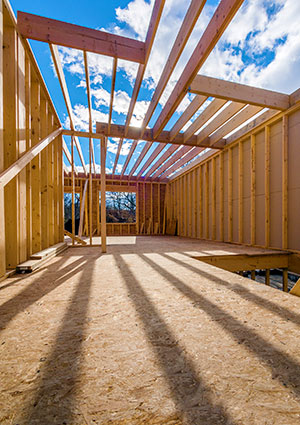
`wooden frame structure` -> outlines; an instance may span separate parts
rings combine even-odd
[[[78,179],[84,179],[84,202],[80,213],[82,233],[84,217],[89,224],[89,240],[93,243],[92,211],[95,202],[94,185],[101,191],[102,200],[105,199],[106,181],[136,184],[140,203],[149,196],[151,217],[147,217],[147,208],[138,214],[144,219],[137,224],[137,233],[175,233],[187,236],[225,240],[231,242],[257,244],[287,249],[300,249],[291,239],[288,225],[291,213],[290,174],[290,155],[293,120],[288,118],[297,116],[300,100],[299,90],[289,95],[204,76],[198,73],[242,4],[244,0],[221,0],[168,99],[151,128],[147,127],[205,5],[206,0],[192,0],[173,45],[141,126],[137,128],[130,125],[164,7],[165,0],[155,0],[145,42],[18,11],[17,23],[7,0],[2,0],[1,18],[3,51],[0,57],[2,105],[1,123],[7,138],[0,138],[0,235],[1,262],[0,276],[4,276],[6,267],[13,267],[33,253],[63,239],[63,178],[71,180],[73,205],[72,210],[73,223],[72,242],[75,246],[74,195]],[[72,105],[59,53],[58,45],[83,50],[89,117],[89,129],[85,133],[76,129]],[[89,52],[113,57],[112,76],[108,122],[94,124],[88,60]],[[63,129],[49,95],[26,38],[48,43],[70,120],[70,129]],[[112,118],[118,59],[125,59],[139,65],[126,119],[123,125],[113,123]],[[272,129],[279,121],[282,126],[281,206],[282,229],[280,242],[272,240],[272,163],[274,154]],[[256,176],[261,159],[255,140],[262,130],[264,134],[264,223],[265,229],[264,244],[259,239],[257,198],[260,189],[260,181]],[[119,139],[111,177],[106,174],[105,167],[107,139],[111,136]],[[101,212],[97,212],[97,232],[102,234],[102,251],[106,252],[105,202],[101,202]],[[251,237],[247,239],[243,218],[248,207],[243,200],[250,189]],[[195,96],[188,107],[170,127],[171,120],[181,101],[191,93]],[[133,141],[119,173],[116,172],[124,139]],[[89,165],[84,162],[80,138],[89,140]],[[94,145],[95,139],[100,141],[101,149],[98,173]],[[249,188],[245,182],[244,169],[250,155],[250,181]],[[139,141],[145,141],[142,151],[132,165],[132,159]],[[82,176],[74,160],[75,148],[78,153],[83,171]],[[250,154],[245,152],[244,141],[250,137]],[[8,218],[7,210],[12,208],[17,211],[16,216]],[[64,136],[71,136],[71,152],[64,140]],[[157,202],[160,213],[153,217],[153,207]],[[71,167],[71,172],[63,162],[63,152]],[[12,201],[8,201],[11,193],[16,193]]]

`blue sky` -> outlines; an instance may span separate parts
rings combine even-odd
[[[207,75],[290,93],[300,86],[299,70],[300,60],[300,32],[298,23],[300,16],[300,2],[289,0],[246,0],[243,6],[200,72]],[[82,5],[82,1],[73,1],[69,0],[45,2],[34,0],[11,0],[14,11],[20,10],[93,28],[101,29],[138,39],[144,40],[154,0],[120,0],[104,1],[90,0]],[[140,125],[160,75],[190,2],[179,0],[166,0],[164,10],[131,124]],[[80,130],[87,130],[88,114],[82,52],[62,47],[60,53],[76,119],[76,127]],[[89,55],[89,67],[91,78],[93,113],[94,121],[107,121],[109,95],[111,80],[112,59],[103,56]],[[173,73],[150,124],[151,127],[172,90],[209,20],[219,2],[215,0],[208,0],[180,60]],[[68,128],[67,114],[59,84],[53,68],[48,44],[30,41],[45,80],[63,125]],[[114,106],[113,122],[124,124],[138,65],[119,60]],[[107,171],[111,171],[118,142],[111,139],[108,144]],[[170,128],[192,99],[192,95],[187,95],[166,128]],[[124,141],[117,171],[121,170],[132,141]],[[127,170],[133,165],[145,143],[140,141]],[[88,163],[87,139],[80,139],[86,163]],[[96,163],[99,163],[99,145],[95,140]],[[80,159],[75,156],[76,165],[80,167]],[[66,141],[70,146],[70,140],[66,137]],[[154,150],[155,143],[148,154]],[[147,160],[147,155],[141,165]]]

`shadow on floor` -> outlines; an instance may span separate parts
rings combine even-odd
[[[217,320],[220,327],[222,327],[237,343],[242,345],[251,352],[266,366],[270,369],[273,378],[279,381],[285,387],[287,387],[300,399],[300,364],[292,358],[289,354],[278,349],[257,333],[229,314],[220,307],[212,302],[207,298],[198,293],[172,273],[169,272],[147,256],[141,254],[140,257],[181,293],[193,302],[195,307],[205,311],[213,320]],[[174,258],[170,256],[164,256],[170,260],[176,262]],[[207,273],[203,272],[204,278],[212,277]],[[196,269],[199,276],[202,275],[202,270]],[[215,277],[213,281],[218,283],[219,279]],[[189,266],[183,262],[182,267]]]
[[[192,362],[186,355],[178,343],[170,328],[160,315],[156,308],[150,300],[129,268],[121,255],[114,255],[117,264],[128,291],[129,297],[134,305],[143,325],[144,331],[152,347],[174,400],[179,413],[189,425],[211,425],[222,424],[233,425],[234,422],[221,404],[212,404],[213,395],[210,389],[197,374]]]

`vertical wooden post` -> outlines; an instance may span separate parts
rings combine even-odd
[[[54,201],[54,159],[55,161],[54,154],[54,145],[52,142],[48,147],[48,192],[49,226],[49,245],[53,245],[55,240],[54,214],[54,208],[55,210]],[[53,115],[49,109],[48,111],[48,115],[47,119],[48,123],[48,132],[52,131],[53,125]],[[62,190],[63,193],[63,187]],[[63,198],[62,201],[63,204]]]
[[[219,161],[220,159],[219,166],[219,200],[220,204],[219,208],[220,214],[219,218],[220,220],[220,240],[224,242],[224,170],[224,155],[222,151],[219,155]]]
[[[192,237],[193,235],[192,216],[193,194],[192,185],[193,183],[192,178],[192,174],[190,171],[187,175],[187,193],[188,197],[187,202],[188,224],[188,230],[187,235],[188,237]]]
[[[213,158],[212,161],[212,239],[215,240],[216,240],[216,158]]]
[[[100,236],[101,231],[100,226],[101,228],[100,219],[100,208],[99,199],[100,185],[99,180],[97,180],[95,181],[96,189],[96,194],[95,205],[96,209],[97,225],[97,235]]]
[[[200,166],[199,181],[199,199],[200,203],[199,208],[199,216],[200,234],[200,238],[204,238],[203,225],[203,166]]]
[[[160,214],[160,183],[158,183],[158,196],[157,200],[158,206],[158,234],[160,234],[161,219]],[[173,197],[173,206],[175,201]]]
[[[265,246],[267,249],[270,245],[270,128],[269,126],[265,126]]]
[[[255,274],[256,276],[255,270],[252,270],[251,273],[251,279],[254,280],[255,280]]]
[[[153,234],[153,185],[154,184],[150,183],[150,234]],[[170,210],[168,207],[168,211],[170,211]],[[169,205],[167,206],[169,207]]]
[[[282,248],[287,250],[288,246],[288,115],[284,115],[282,119]]]
[[[233,233],[233,194],[232,196],[233,188],[232,165],[232,148],[229,148],[228,153],[228,241],[232,243]]]
[[[255,135],[251,135],[251,245],[255,245],[256,241],[256,140]]]
[[[59,234],[59,242],[62,242],[64,239],[64,182],[63,159],[63,137],[61,134],[58,138],[57,142],[58,146],[58,216],[59,226],[58,230]]]
[[[138,236],[140,227],[139,223],[140,219],[140,214],[139,209],[140,205],[139,196],[140,196],[139,183],[137,183],[136,186],[136,233]]]
[[[239,243],[243,243],[243,146],[242,142],[239,142],[239,148],[238,146],[239,152]]]
[[[25,60],[25,99],[26,121],[26,150],[29,150],[31,147],[31,85],[31,66],[30,61],[27,54]],[[26,167],[26,212],[27,230],[26,234],[27,244],[27,255],[29,258],[32,254],[32,198],[31,175],[31,162]]]
[[[208,160],[205,165],[205,238],[208,239],[209,239],[209,175]]]
[[[102,253],[106,253],[106,198],[106,138],[102,137],[101,140],[101,241]]]
[[[265,274],[265,284],[269,286],[270,286],[270,269],[266,269]]]
[[[4,188],[0,189],[0,278],[4,276],[6,271],[6,265],[5,242],[5,216],[4,193]],[[4,133],[3,118],[4,111],[3,104],[3,47],[0,51],[0,131],[0,172],[4,171],[4,144],[3,131]],[[0,46],[3,46],[3,0],[0,3]]]
[[[72,135],[71,140],[71,149],[72,169],[71,173],[72,179],[72,245],[76,244],[75,243],[75,183],[74,156],[74,138]]]
[[[194,237],[198,238],[198,216],[199,200],[198,195],[199,197],[199,176],[198,178],[199,172],[199,168],[196,168],[194,172],[194,178],[193,176],[194,182],[194,230],[195,232]]]
[[[92,205],[93,207],[92,198],[92,150],[92,140],[90,137],[89,142],[89,235],[90,243],[91,247],[93,243],[92,237],[93,239],[93,228],[92,223],[93,225],[92,218]],[[102,203],[102,198],[101,199],[101,205]],[[102,197],[102,192],[101,191],[101,195]],[[102,235],[101,233],[101,237],[102,239]]]
[[[284,292],[288,292],[288,270],[289,269],[285,268],[283,270],[283,290]]]
[[[48,149],[44,149],[41,153],[41,225],[42,229],[41,238],[41,245],[42,249],[48,248],[49,244],[49,214],[48,191]],[[43,97],[41,97],[40,117],[41,123],[41,138],[45,137],[49,134],[48,129],[48,121],[47,117],[48,113],[48,104],[47,100]]]

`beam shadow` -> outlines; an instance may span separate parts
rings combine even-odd
[[[72,424],[75,417],[78,419],[78,412],[76,404],[76,387],[80,379],[82,356],[82,343],[84,339],[90,293],[95,260],[100,256],[89,254],[89,260],[80,266],[81,275],[80,275],[69,304],[57,333],[53,347],[41,369],[39,377],[39,384],[34,397],[23,411],[22,417],[19,421],[25,424]]]
[[[57,280],[52,280],[50,279],[45,282],[40,282],[41,275],[38,275],[34,281],[21,292],[1,305],[0,326],[0,333],[16,315],[24,310],[44,296],[48,294],[62,284],[69,278],[80,272],[85,267],[84,264],[88,261],[82,257],[63,268],[59,270]],[[57,264],[52,264],[52,266],[57,266]]]
[[[141,253],[140,257],[163,277],[169,281],[177,290],[193,302],[196,307],[206,312],[212,319],[217,320],[219,325],[239,344],[243,346],[249,351],[253,353],[259,360],[271,370],[273,379],[277,379],[284,387],[287,387],[300,399],[300,364],[296,361],[288,354],[278,349],[251,329],[240,322],[228,313],[205,297],[201,295],[178,278],[156,263],[146,256]]]
[[[171,260],[177,264],[185,267],[194,273],[202,275],[204,277],[209,279],[215,283],[224,286],[241,297],[247,301],[252,302],[262,308],[276,314],[286,320],[288,320],[299,326],[300,326],[300,314],[295,313],[291,311],[284,307],[280,306],[273,302],[260,297],[256,294],[248,290],[245,286],[237,284],[232,285],[228,282],[205,271],[201,270],[174,257],[170,255],[166,254],[160,254],[169,260]],[[190,259],[192,257],[186,256]]]
[[[213,425],[220,424],[234,425],[234,422],[222,404],[212,404],[213,395],[210,389],[197,374],[193,364],[178,343],[175,336],[156,308],[153,304],[124,260],[121,255],[115,254],[115,259],[127,288],[130,299],[134,305],[136,310],[143,325],[144,331],[152,347],[169,388],[179,413],[183,416],[187,424],[194,425]],[[178,370],[178,365],[180,365],[180,373]]]

